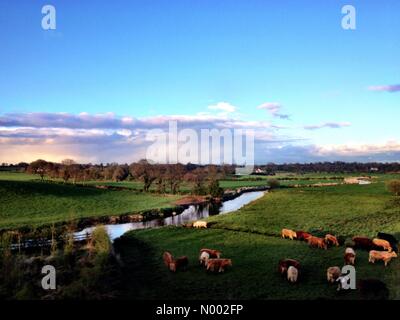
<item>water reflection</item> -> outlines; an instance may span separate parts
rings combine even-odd
[[[130,223],[105,225],[106,229],[112,241],[113,240],[121,236],[128,231],[132,230],[154,228],[169,225],[175,225],[177,226],[185,224],[191,221],[199,220],[217,214],[225,214],[239,209],[250,202],[256,200],[264,195],[264,191],[255,191],[242,194],[242,195],[234,199],[223,202],[221,206],[211,205],[211,204],[204,206],[193,205],[184,210],[182,213],[162,219],[156,219],[148,221]],[[75,233],[75,237],[80,238],[88,234],[90,235],[95,227],[89,227]]]

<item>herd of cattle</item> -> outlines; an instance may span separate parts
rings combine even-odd
[[[206,268],[207,271],[214,272],[224,272],[226,267],[232,266],[232,259],[225,259],[221,258],[221,251],[212,249],[204,248],[200,250],[199,257],[199,263]],[[164,263],[169,270],[173,272],[180,270],[185,271],[189,263],[188,256],[183,256],[175,259],[169,251],[165,251],[163,254],[163,259]]]
[[[369,263],[375,263],[375,261],[383,260],[385,268],[391,259],[397,257],[398,247],[398,241],[393,235],[379,232],[376,238],[372,239],[358,236],[353,237],[351,243],[346,243],[346,248],[344,254],[344,265],[355,265],[356,254],[355,249],[369,250]],[[300,231],[295,231],[288,229],[282,229],[281,234],[282,238],[288,238],[292,240],[296,239],[302,241],[306,241],[310,247],[320,248],[325,250],[330,246],[340,246],[339,242],[336,236],[327,233],[324,238],[314,236],[308,232]],[[289,282],[297,282],[300,272],[300,262],[294,259],[284,259],[279,261],[279,272],[286,277]],[[349,282],[349,276],[342,273],[341,269],[337,266],[332,266],[327,269],[327,281],[333,283],[338,281],[338,290],[342,289],[344,284]],[[372,279],[366,282],[364,280],[364,285],[370,285],[381,287],[385,285],[378,280]]]
[[[356,255],[356,250],[360,249],[369,251],[369,262],[374,263],[380,260],[384,262],[385,268],[392,258],[397,257],[398,247],[398,241],[393,235],[379,232],[376,238],[372,239],[365,237],[357,236],[353,237],[351,242],[344,243],[338,239],[335,235],[327,234],[323,238],[315,236],[310,233],[303,231],[295,231],[288,229],[282,229],[281,236],[293,240],[295,239],[307,242],[310,247],[320,248],[327,250],[327,247],[345,245],[344,258],[344,265],[355,265]],[[220,273],[225,271],[225,267],[232,266],[232,259],[221,259],[221,251],[213,249],[202,248],[199,253],[199,264],[205,267],[207,271]],[[287,279],[291,283],[295,283],[299,281],[301,270],[301,265],[298,260],[286,258],[279,261],[279,273]],[[164,263],[169,270],[173,272],[180,270],[186,271],[189,261],[187,256],[183,256],[175,259],[169,251],[163,253],[163,259]],[[339,266],[332,266],[327,269],[326,276],[329,283],[338,283],[339,292],[350,279],[348,275],[344,274]],[[360,281],[360,285],[371,291],[375,291],[383,289],[387,290],[385,284],[379,280],[375,279],[369,279]],[[207,222],[201,221],[196,221],[192,226],[196,228],[207,228]]]

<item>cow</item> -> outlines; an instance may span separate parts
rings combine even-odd
[[[278,271],[281,275],[285,276],[287,273],[289,267],[292,266],[296,268],[298,270],[300,270],[300,264],[297,260],[293,259],[283,259],[279,261],[279,264]]]
[[[202,248],[200,251],[200,255],[202,252],[206,252],[208,253],[210,257],[208,258],[220,258],[221,254],[221,251],[212,249]]]
[[[339,246],[339,243],[337,238],[336,237],[336,236],[330,234],[326,234],[325,237],[325,241],[328,243],[326,244],[336,245],[334,246]]]
[[[182,256],[177,259],[172,261],[170,264],[170,271],[175,272],[178,270],[182,270],[184,271],[187,269],[189,261],[187,256]]]
[[[390,263],[391,259],[397,257],[397,256],[396,252],[392,251],[392,252],[381,251],[371,250],[369,253],[369,262],[375,263],[375,261],[379,260],[383,260],[386,268],[389,261]]]
[[[207,228],[207,222],[205,221],[195,221],[193,224],[193,228]]]
[[[309,240],[307,240],[310,247],[316,247],[327,250],[327,244],[325,240],[325,239],[317,237],[312,236],[307,239]]]
[[[344,258],[345,263],[343,264],[348,265],[354,265],[355,263],[355,254],[354,254],[350,252],[349,253],[345,253]]]
[[[220,273],[225,271],[225,268],[228,266],[232,266],[232,260],[230,259],[209,259],[206,266],[207,267],[207,271],[213,271],[211,272],[217,271]]]
[[[292,241],[295,238],[297,238],[296,232],[292,230],[288,229],[282,229],[281,236],[282,234],[282,238],[286,238],[287,237],[291,239]]]
[[[308,238],[312,236],[311,234],[303,231],[296,231],[296,235],[298,240],[305,241],[307,241]]]
[[[385,240],[389,242],[391,246],[394,251],[398,252],[398,241],[393,235],[385,233],[379,232],[378,231],[377,238]]]
[[[389,242],[386,240],[376,238],[372,240],[372,241],[375,246],[380,247],[390,252],[392,251],[392,248]]]
[[[202,265],[206,266],[207,264],[207,262],[210,258],[210,254],[208,252],[204,251],[200,253],[199,260],[200,265]]]
[[[167,251],[166,250],[163,254],[163,259],[164,263],[168,269],[170,267],[170,263],[173,261],[173,257],[171,253]]]
[[[287,280],[292,283],[296,283],[298,279],[298,270],[294,266],[290,266],[288,269],[287,274]]]
[[[331,283],[333,283],[339,278],[341,274],[341,269],[337,266],[333,266],[335,267],[329,267],[327,270],[327,281]]]
[[[349,247],[348,246],[345,250],[345,254],[351,253],[352,254],[355,256],[356,254],[353,248]]]
[[[363,249],[368,251],[374,248],[374,245],[372,240],[366,237],[365,237],[355,236],[357,237],[353,237],[352,239],[354,243],[354,248]]]

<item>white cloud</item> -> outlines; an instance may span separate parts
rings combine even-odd
[[[231,113],[236,112],[237,108],[229,103],[225,102],[218,102],[217,104],[208,106],[208,109],[212,110],[221,111],[225,113]]]

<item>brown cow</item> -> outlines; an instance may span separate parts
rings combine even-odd
[[[390,253],[392,250],[392,248],[389,242],[386,240],[376,238],[372,240],[373,244],[378,247],[382,247],[384,250],[388,250]]]
[[[355,254],[354,254],[350,252],[346,253],[345,253],[344,257],[345,265],[354,265],[355,263]]]
[[[369,253],[369,262],[375,263],[376,260],[383,260],[386,267],[389,261],[390,262],[392,258],[397,257],[397,256],[396,252],[392,251],[393,252],[379,251],[371,250]]]
[[[220,272],[224,272],[226,267],[228,266],[232,266],[232,260],[230,259],[209,259],[207,262],[207,271],[212,271],[212,272],[216,271]]]
[[[189,261],[187,256],[182,256],[177,259],[172,261],[170,264],[170,269],[172,272],[176,272],[177,270],[181,270],[185,271],[187,269]]]
[[[163,253],[163,259],[164,263],[168,269],[170,267],[170,263],[173,261],[173,257],[171,253],[167,251]]]
[[[339,243],[336,237],[336,236],[330,234],[326,234],[325,237],[325,241],[329,244],[337,246],[339,246]]]
[[[204,248],[200,250],[200,255],[203,252],[207,252],[210,256],[210,258],[217,258],[219,259],[221,255],[221,251],[212,249],[210,249]]]
[[[317,237],[312,236],[310,237],[309,237],[307,241],[311,248],[312,247],[316,247],[327,250],[327,244],[325,240],[325,239]]]
[[[334,267],[329,267],[327,270],[327,281],[333,283],[338,279],[341,274],[341,269],[337,266],[332,266]]]
[[[297,239],[300,240],[307,241],[308,238],[312,236],[311,234],[303,231],[296,231]]]
[[[295,231],[288,229],[282,229],[281,236],[282,234],[282,238],[286,238],[287,237],[291,239],[292,241],[295,238],[297,238],[297,235]]]
[[[366,237],[355,236],[357,237],[353,237],[352,239],[354,243],[354,248],[364,249],[365,250],[369,250],[373,249],[374,245],[372,240]]]
[[[292,266],[296,268],[298,270],[300,270],[300,264],[297,260],[293,259],[283,259],[279,261],[279,263],[278,272],[282,275],[286,276],[289,267]]]

